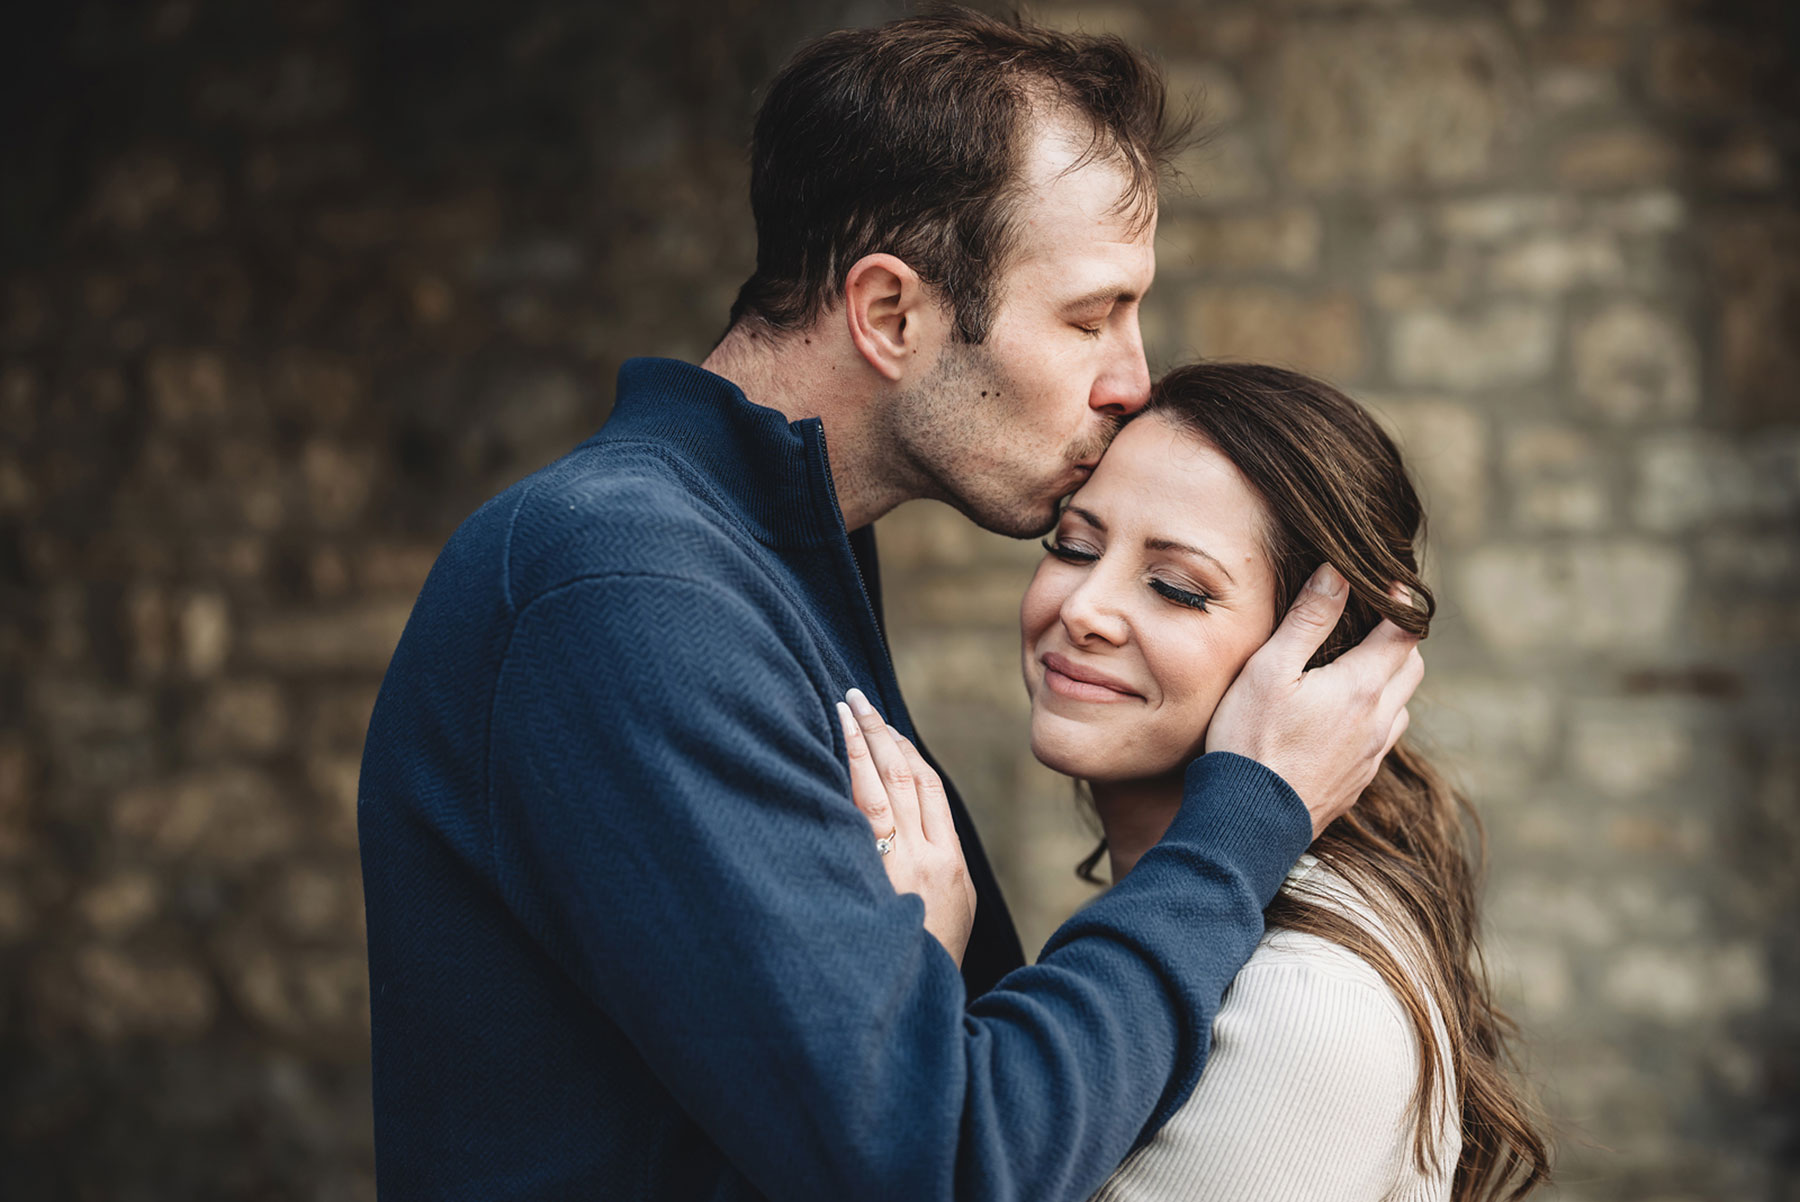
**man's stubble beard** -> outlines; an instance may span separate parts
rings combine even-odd
[[[1055,464],[1024,462],[1008,456],[1015,440],[1011,428],[1033,401],[985,346],[956,343],[946,346],[929,377],[897,397],[890,408],[892,441],[915,476],[920,494],[948,503],[984,529],[1014,538],[1038,538],[1055,528],[1059,498],[1045,495],[1059,481],[1066,480],[1074,464],[1097,459],[1117,432],[1119,421],[1057,453]]]

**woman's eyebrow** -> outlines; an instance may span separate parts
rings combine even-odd
[[[1204,559],[1216,566],[1229,582],[1235,585],[1235,580],[1223,563],[1219,559],[1203,549],[1194,546],[1163,538],[1146,539],[1145,546],[1150,550],[1171,551],[1190,554]]]
[[[1157,537],[1145,540],[1146,549],[1186,553],[1200,557],[1215,565],[1230,583],[1236,583],[1229,570],[1218,558],[1201,548],[1166,538]],[[1065,511],[1074,514],[1102,533],[1106,533],[1107,526],[1094,512],[1070,504]]]

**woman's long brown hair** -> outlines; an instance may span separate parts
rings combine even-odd
[[[1462,1145],[1452,1184],[1455,1202],[1518,1199],[1549,1180],[1548,1150],[1509,1068],[1508,1042],[1516,1030],[1494,1004],[1479,945],[1478,885],[1482,835],[1475,813],[1441,773],[1403,739],[1387,756],[1354,808],[1322,832],[1310,850],[1358,892],[1402,944],[1399,950],[1344,914],[1284,890],[1265,912],[1266,925],[1314,934],[1347,948],[1375,968],[1411,1016],[1420,1047],[1414,1155],[1422,1171],[1435,1159],[1442,1080],[1448,1072],[1460,1110]],[[1427,632],[1436,602],[1419,574],[1417,550],[1424,530],[1424,512],[1394,444],[1362,406],[1320,381],[1284,369],[1248,364],[1200,363],[1175,369],[1158,382],[1142,420],[1165,419],[1214,446],[1236,466],[1263,501],[1271,521],[1264,537],[1277,580],[1275,614],[1284,614],[1319,563],[1331,563],[1349,583],[1350,600],[1336,629],[1308,665],[1317,667],[1356,645],[1384,618],[1421,637]],[[1430,1020],[1434,1005],[1447,1029],[1449,1064],[1445,1064]],[[1077,869],[1088,881],[1106,848],[1104,844]],[[1410,590],[1411,605],[1388,596],[1392,581]]]

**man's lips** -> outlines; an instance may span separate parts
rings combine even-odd
[[[1041,657],[1046,670],[1045,683],[1052,691],[1070,699],[1090,701],[1118,701],[1130,699],[1141,699],[1141,695],[1117,678],[1087,666],[1077,665],[1059,654],[1052,652]]]

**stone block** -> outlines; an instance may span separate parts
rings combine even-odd
[[[1614,198],[1594,199],[1589,203],[1588,210],[1595,224],[1626,236],[1648,236],[1669,234],[1684,228],[1689,220],[1689,209],[1686,201],[1679,193],[1664,189],[1649,189]]]
[[[268,900],[274,924],[294,939],[305,941],[344,939],[353,944],[362,938],[363,908],[361,892],[357,885],[357,865],[344,862],[329,869],[313,864],[296,865],[283,872],[274,884]]]
[[[1800,377],[1800,340],[1794,337],[1795,314],[1800,312],[1800,217],[1786,209],[1770,207],[1737,212],[1708,226],[1703,242],[1707,262],[1706,303],[1711,314],[1726,387],[1730,415],[1742,425],[1757,426],[1800,422],[1800,402],[1796,401],[1792,382]]]
[[[1577,288],[1619,284],[1626,277],[1627,263],[1621,246],[1611,235],[1594,229],[1563,234],[1544,234],[1515,243],[1497,252],[1489,265],[1489,276],[1496,291],[1546,295],[1560,294]]]
[[[1553,168],[1558,181],[1575,188],[1586,189],[1614,188],[1660,182],[1673,178],[1681,164],[1681,152],[1678,146],[1656,130],[1632,126],[1586,131],[1569,136],[1553,155]]]
[[[1504,475],[1511,500],[1511,518],[1518,528],[1533,531],[1585,532],[1598,530],[1610,523],[1612,507],[1606,461],[1593,437],[1565,426],[1533,425],[1508,432],[1503,457]]]
[[[229,607],[224,597],[212,592],[195,592],[184,600],[177,619],[183,667],[190,676],[203,678],[217,674],[227,660],[232,644],[232,631]]]
[[[102,944],[80,947],[35,979],[35,1025],[46,1034],[73,1029],[104,1044],[135,1037],[183,1042],[201,1035],[215,1022],[219,1000],[206,971],[193,957],[170,949],[124,949]]]
[[[302,833],[295,814],[270,776],[243,767],[210,768],[169,781],[130,787],[113,798],[108,819],[114,839],[157,859],[186,861],[235,873],[247,872],[293,851]]]
[[[1692,721],[1678,706],[1650,700],[1632,701],[1585,701],[1574,707],[1569,728],[1569,760],[1579,778],[1605,795],[1618,798],[1633,798],[1678,784],[1686,778],[1694,761]]]
[[[80,223],[116,237],[138,236],[158,226],[188,233],[202,233],[217,225],[222,206],[222,183],[216,170],[205,164],[179,161],[175,156],[140,147],[119,155],[102,166],[83,207]]]
[[[0,947],[21,943],[38,928],[39,917],[25,890],[16,882],[0,878]],[[0,1009],[0,1015],[10,1019],[9,1008]]]
[[[86,887],[76,901],[76,909],[89,929],[111,940],[126,936],[156,915],[162,904],[162,887],[155,876],[143,870],[126,870],[109,876]]]
[[[413,598],[417,597],[440,550],[436,545],[389,542],[365,546],[356,556],[353,566],[353,573],[357,588],[368,594]],[[883,543],[884,563],[886,547]]]
[[[299,674],[347,672],[382,673],[391,657],[412,607],[408,601],[368,602],[316,612],[278,612],[255,617],[245,634],[245,646],[249,659],[272,671]]]
[[[132,667],[140,676],[155,676],[164,671],[171,660],[174,623],[166,591],[156,585],[142,582],[129,588],[123,600],[123,626],[127,639]]]
[[[1538,937],[1555,936],[1561,946],[1583,949],[1604,949],[1615,945],[1622,934],[1619,916],[1583,881],[1520,875],[1494,888],[1488,907],[1488,915],[1496,928],[1507,933]]]
[[[1751,533],[1726,529],[1712,532],[1697,544],[1697,563],[1699,575],[1717,585],[1731,589],[1743,588],[1772,590],[1791,589],[1800,584],[1800,544],[1788,533]]]
[[[1171,106],[1178,112],[1192,111],[1198,115],[1203,128],[1215,129],[1233,121],[1243,114],[1245,107],[1243,91],[1235,75],[1227,65],[1216,61],[1181,61],[1167,64],[1165,74]]]
[[[1265,198],[1271,191],[1268,171],[1257,142],[1245,133],[1233,130],[1216,133],[1178,155],[1172,165],[1179,182],[1167,198],[1165,208],[1228,205]]]
[[[357,817],[356,812],[360,774],[360,754],[318,754],[309,757],[304,765],[306,778],[325,815],[318,825],[318,833],[338,848],[353,850],[357,847]]]
[[[1355,380],[1364,370],[1364,331],[1360,308],[1349,293],[1341,291],[1309,293],[1249,285],[1244,286],[1195,288],[1188,305],[1186,327],[1191,345],[1205,357],[1265,362],[1286,366],[1341,383]]]
[[[1629,47],[1626,39],[1610,34],[1588,32],[1554,34],[1533,39],[1531,45],[1533,97],[1545,112],[1567,112],[1592,109],[1616,103],[1622,97],[1622,86]]]
[[[367,390],[359,365],[347,357],[304,348],[290,348],[275,355],[265,373],[264,391],[274,411],[302,421],[311,429],[331,429],[342,425],[367,404]]]
[[[1491,177],[1507,160],[1522,118],[1523,91],[1520,68],[1511,43],[1494,24],[1479,22],[1364,22],[1301,25],[1281,39],[1267,95],[1271,103],[1281,164],[1289,178],[1310,189],[1356,188],[1382,192],[1414,187],[1467,184]]]
[[[1475,245],[1489,250],[1525,237],[1566,230],[1578,220],[1579,210],[1571,199],[1557,194],[1500,192],[1446,201],[1434,210],[1434,223],[1439,232],[1451,243]]]
[[[31,800],[31,789],[35,768],[30,749],[21,733],[11,732],[0,736],[0,863],[25,857],[31,849],[33,828]]]
[[[1556,695],[1544,685],[1462,674],[1440,675],[1430,670],[1414,704],[1416,737],[1425,742],[1446,767],[1468,774],[1478,801],[1486,796],[1520,796],[1550,760],[1559,731],[1560,707]]]
[[[1673,639],[1689,588],[1689,565],[1678,549],[1637,539],[1557,545],[1496,543],[1483,546],[1465,558],[1457,576],[1458,598],[1475,631],[1496,654],[1573,651],[1655,658]]]
[[[1553,1018],[1567,1011],[1578,994],[1569,963],[1570,957],[1558,943],[1548,939],[1530,939],[1504,938],[1490,942],[1486,951],[1492,981],[1518,1002],[1511,1007],[1525,1023],[1529,1032],[1532,1018]]]
[[[1503,303],[1466,317],[1430,308],[1397,313],[1392,322],[1390,338],[1390,365],[1396,380],[1412,386],[1470,391],[1538,383],[1547,377],[1555,361],[1558,328],[1551,308],[1535,304]]]
[[[1145,13],[1136,5],[1099,2],[1050,4],[1032,8],[1032,20],[1051,29],[1075,33],[1115,35],[1133,44],[1142,45],[1148,41],[1151,31]]]
[[[367,1030],[368,994],[367,968],[360,949],[333,951],[306,949],[274,949],[241,937],[221,943],[222,972],[232,999],[251,1022],[280,1035],[334,1038],[353,1038]]]
[[[233,753],[267,755],[280,749],[286,742],[289,728],[288,711],[283,691],[276,682],[268,680],[237,680],[221,682],[209,688],[187,727],[184,740],[191,755],[200,760]]]
[[[1706,945],[1671,947],[1649,944],[1619,949],[1604,965],[1604,992],[1609,1003],[1621,1011],[1680,1027],[1760,1008],[1770,995],[1763,950],[1753,944],[1738,942],[1715,947]]]
[[[1640,442],[1634,457],[1635,481],[1633,512],[1639,525],[1657,531],[1674,531],[1713,523],[1723,519],[1743,519],[1765,514],[1779,514],[1785,501],[1777,481],[1759,479],[1746,450],[1723,437],[1695,431],[1660,435]]]
[[[1692,340],[1682,323],[1666,312],[1632,301],[1619,301],[1591,315],[1580,324],[1573,337],[1573,368],[1576,393],[1592,411],[1615,422],[1627,422],[1685,417],[1693,412],[1699,400],[1697,357]]]
[[[146,367],[146,382],[153,411],[157,418],[172,425],[181,426],[202,422],[219,423],[229,415],[234,394],[223,359],[215,352],[200,350],[184,351],[164,350],[153,353]]]
[[[985,531],[949,505],[927,499],[904,504],[877,523],[877,540],[884,572],[884,588],[891,597],[905,592],[913,572],[1004,564],[1034,567],[1044,555],[1037,539],[1015,539]]]
[[[1031,578],[1031,569],[1015,567],[937,575],[927,580],[915,581],[903,590],[896,590],[889,602],[889,614],[896,628],[930,626],[994,630],[1010,636],[1016,633],[1021,599]]]
[[[369,499],[376,467],[373,448],[316,438],[308,441],[302,450],[300,465],[313,521],[323,529],[340,528],[352,522],[361,514]]]
[[[1455,402],[1432,399],[1404,399],[1383,396],[1364,399],[1392,434],[1425,504],[1429,539],[1464,545],[1477,539],[1486,524],[1489,499],[1488,439],[1485,420],[1476,410]]]
[[[1775,142],[1763,132],[1759,130],[1734,133],[1702,157],[1699,170],[1701,175],[1714,186],[1729,191],[1741,192],[1772,191],[1782,182],[1785,173],[1782,152]]]
[[[893,648],[896,670],[910,706],[922,713],[949,704],[989,706],[998,714],[1022,715],[1030,710],[1021,676],[1020,649],[1017,637],[1006,638],[990,632],[954,630],[913,630],[895,637]]]
[[[1714,27],[1690,26],[1661,33],[1651,45],[1647,77],[1651,93],[1658,102],[1675,108],[1712,115],[1745,115],[1754,113],[1771,80],[1782,64],[1778,47]]]
[[[1318,269],[1322,239],[1322,226],[1316,210],[1300,207],[1289,207],[1265,212],[1210,215],[1172,213],[1158,225],[1157,252],[1159,273],[1193,273],[1203,277],[1224,274],[1249,273],[1306,274]]]

